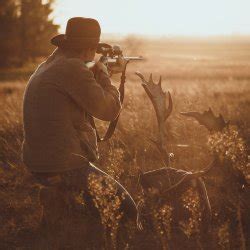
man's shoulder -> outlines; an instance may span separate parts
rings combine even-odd
[[[49,65],[48,64],[47,70],[44,71],[45,74],[42,74],[42,78],[52,78],[56,77],[57,79],[72,80],[79,76],[78,75],[87,73],[89,70],[86,66],[80,59],[74,58],[60,58],[60,59],[53,62]],[[46,70],[46,65],[45,68]]]
[[[77,58],[71,58],[61,57],[56,60],[49,62],[45,62],[38,67],[38,68],[30,80],[33,82],[33,81],[38,82],[46,82],[50,84],[57,85],[59,86],[67,84],[71,85],[80,81],[84,78],[85,79],[90,79],[95,78],[93,74],[85,64],[83,61]]]
[[[85,77],[87,76],[91,78],[94,77],[92,71],[90,71],[83,61],[77,58],[65,58],[59,62],[58,61],[57,67],[55,64],[56,68],[55,71],[58,72],[57,74],[61,75],[62,77],[71,78],[71,80],[76,80],[82,76],[84,75]],[[51,69],[53,73],[53,71],[55,70]]]

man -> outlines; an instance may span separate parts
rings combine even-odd
[[[69,189],[86,190],[89,173],[95,173],[109,177],[103,172],[89,163],[95,161],[98,157],[96,132],[91,123],[92,116],[107,121],[112,121],[117,117],[121,109],[121,105],[117,88],[111,84],[106,66],[99,61],[95,66],[95,74],[86,67],[86,63],[93,60],[99,42],[101,31],[99,24],[96,20],[89,18],[76,17],[68,21],[65,35],[58,35],[51,40],[52,44],[58,47],[46,61],[40,65],[31,77],[27,85],[24,96],[23,109],[24,134],[23,151],[23,160],[26,166],[41,183],[48,186],[59,184]],[[135,203],[128,193],[120,184],[113,180],[121,193],[125,193],[129,204],[129,209],[136,213]],[[114,72],[122,72],[126,63],[121,57],[119,66]]]

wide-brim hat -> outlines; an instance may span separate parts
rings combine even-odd
[[[68,20],[65,34],[61,34],[56,36],[51,39],[51,43],[56,46],[58,47],[71,48],[97,48],[98,45],[100,40],[101,29],[99,24],[97,20],[91,18],[75,17]]]

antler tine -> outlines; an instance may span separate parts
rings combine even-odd
[[[165,118],[166,119],[169,117],[172,112],[173,108],[173,104],[172,97],[169,91],[168,90],[169,103]]]
[[[185,116],[193,117],[193,118],[197,119],[197,120],[202,118],[202,116],[206,114],[206,115],[208,114],[212,116],[212,117],[216,117],[215,116],[210,106],[208,110],[209,111],[205,111],[202,113],[196,111],[182,112],[179,113]]]
[[[204,111],[203,113],[200,113],[196,111],[186,112],[180,112],[180,114],[186,116],[195,118],[199,123],[200,125],[204,125],[209,131],[220,131],[230,123],[228,122],[226,122],[221,114],[217,117],[214,114],[211,108],[209,108],[208,111]]]
[[[151,72],[149,79],[149,83],[153,83],[153,79],[152,74]]]
[[[168,159],[168,155],[165,149],[166,143],[166,123],[165,125],[166,120],[170,115],[172,111],[173,107],[173,104],[171,95],[168,91],[169,103],[167,108],[167,103],[166,99],[167,99],[166,93],[162,90],[161,81],[162,83],[162,77],[160,76],[158,83],[159,84],[155,84],[153,81],[153,77],[151,72],[148,82],[144,80],[146,79],[142,76],[142,74],[138,72],[135,73],[140,77],[143,82],[142,86],[145,90],[153,105],[156,114],[158,125],[158,138],[156,142],[157,146],[157,147],[163,156],[163,159]],[[166,162],[166,166],[168,164],[168,160],[163,160]]]
[[[161,88],[161,85],[162,77],[160,76],[158,84]]]
[[[135,74],[140,77],[140,78],[143,82],[147,82],[142,74],[138,71],[136,71]]]

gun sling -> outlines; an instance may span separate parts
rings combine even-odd
[[[94,119],[91,115],[90,118],[90,122],[92,126],[96,131],[97,140],[98,142],[105,141],[106,141],[111,138],[115,130],[119,117],[120,113],[115,120],[110,122],[110,123],[106,132],[103,138],[101,138],[97,130]],[[125,77],[126,72],[126,68],[127,64],[126,64],[121,76],[121,82],[119,87],[120,97],[120,101],[122,105],[123,103],[125,91],[125,87],[126,75]]]

